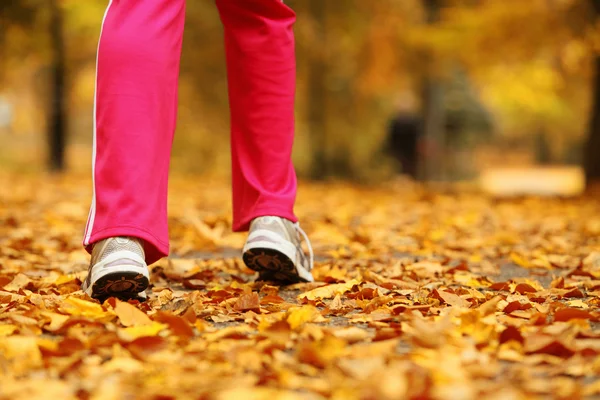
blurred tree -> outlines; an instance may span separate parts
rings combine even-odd
[[[49,4],[50,10],[50,41],[53,52],[51,72],[52,87],[50,104],[48,128],[48,139],[49,167],[51,171],[60,172],[65,169],[65,157],[67,113],[65,108],[66,88],[65,80],[66,74],[66,62],[65,45],[63,35],[63,13],[58,0],[51,0]]]
[[[50,72],[50,88],[48,101],[42,103],[48,104],[47,115],[46,134],[47,152],[48,156],[47,167],[52,171],[62,171],[65,167],[65,157],[67,113],[65,107],[65,99],[66,53],[63,35],[63,21],[62,10],[58,0],[52,0],[48,2],[40,0],[20,0],[22,1],[3,2],[0,6],[0,48],[3,53],[0,60],[4,60],[0,69],[0,77],[7,73],[8,61],[12,58],[20,58],[25,59],[33,53],[44,54],[43,60]],[[24,36],[24,40],[14,44],[11,40],[11,35],[15,34],[16,30],[35,33]],[[40,26],[44,28],[35,29]]]
[[[497,141],[515,138],[532,144],[531,136],[542,130],[547,135],[550,153],[554,156],[559,146],[572,148],[572,142],[584,143],[585,122],[589,112],[586,165],[589,172],[595,159],[600,95],[596,95],[595,106],[589,108],[591,80],[600,63],[596,58],[599,40],[597,0],[377,0],[285,0],[299,14],[296,27],[298,66],[296,162],[300,176],[322,177],[332,175],[370,180],[382,165],[379,149],[385,137],[385,126],[394,110],[397,94],[407,92],[419,98],[428,123],[428,135],[453,148],[472,146],[484,126],[475,114],[489,109],[499,134]],[[91,138],[95,58],[98,34],[107,0],[0,0],[0,80],[4,91],[15,105],[15,135],[46,146],[55,143],[49,157],[59,169],[61,137],[51,135],[69,126],[72,144],[90,144]],[[228,169],[228,110],[222,30],[213,0],[189,1],[181,71],[179,124],[173,152],[175,169],[197,172]],[[48,110],[47,124],[29,123],[27,118],[38,114],[41,107]],[[443,168],[434,157],[428,175],[433,178]],[[454,132],[455,146],[442,136],[448,128]],[[43,107],[40,99],[55,98]],[[52,18],[59,22],[46,29]],[[456,160],[468,165],[469,159]]]
[[[26,54],[30,49],[29,45],[20,44],[23,49],[20,54],[14,54],[16,49],[10,45],[9,36],[12,27],[16,26],[26,30],[30,29],[35,25],[37,14],[36,10],[38,5],[35,0],[29,1],[22,1],[4,1],[0,2],[0,77],[4,76],[10,58],[20,55]]]
[[[310,135],[310,146],[312,154],[312,164],[310,174],[313,179],[322,179],[329,175],[327,153],[328,155],[327,124],[327,68],[326,59],[327,55],[326,36],[326,12],[328,3],[322,0],[308,0],[306,4],[308,11],[312,17],[314,40],[321,44],[315,47],[312,53],[308,55],[308,84],[307,96],[309,100],[307,106],[307,124]]]
[[[590,111],[589,125],[587,143],[584,149],[584,167],[587,181],[596,181],[600,180],[600,55],[596,54],[593,60],[594,69],[592,105]],[[600,23],[600,0],[591,0],[596,20]]]
[[[433,143],[440,150],[442,154],[445,147],[445,118],[443,102],[443,87],[440,81],[439,74],[436,68],[438,63],[434,52],[430,50],[426,52],[424,60],[424,67],[425,73],[422,84],[424,133],[425,138],[429,143]],[[438,179],[442,178],[443,171],[441,154],[434,155],[422,158],[423,162],[420,175],[427,180]],[[440,14],[442,5],[441,0],[423,0],[423,5],[425,12],[427,25],[435,25],[440,19]]]

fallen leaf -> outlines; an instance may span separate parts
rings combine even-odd
[[[144,337],[151,336],[155,336],[168,327],[168,325],[152,321],[152,323],[147,325],[143,325],[133,326],[125,328],[121,328],[117,330],[118,337],[122,340],[126,342],[131,342],[137,339]]]
[[[114,310],[120,321],[122,325],[126,327],[137,326],[151,325],[152,321],[146,314],[134,306],[126,302],[118,301],[118,299]]]
[[[594,316],[589,312],[574,308],[563,308],[556,311],[554,315],[554,321],[568,321],[574,319],[590,319]]]
[[[434,292],[441,298],[442,298],[445,303],[455,307],[469,308],[471,304],[470,302],[466,300],[455,294],[447,292],[443,290],[437,291],[436,289]]]
[[[27,276],[21,273],[18,273],[11,282],[5,285],[4,285],[3,289],[9,292],[18,292],[19,290],[27,288],[32,282],[32,280]]]
[[[9,336],[13,334],[17,329],[18,331],[18,327],[15,325],[7,324],[9,325],[4,324],[6,325],[0,325],[0,337]]]
[[[250,293],[246,293],[239,297],[234,306],[234,309],[241,312],[249,311],[253,311],[259,313],[260,311],[260,299],[257,292]]]
[[[162,323],[167,324],[172,332],[176,335],[182,338],[187,339],[194,337],[194,332],[191,326],[187,320],[182,317],[174,315],[170,313],[159,311],[153,317],[155,321]]]
[[[100,304],[81,299],[74,297],[69,297],[63,301],[63,302],[59,308],[60,311],[71,315],[80,316],[104,322],[108,322],[114,318],[116,314],[112,312],[104,310]]]
[[[331,332],[335,337],[342,339],[348,343],[352,344],[363,341],[371,336],[367,330],[361,328],[355,327],[347,327],[349,328],[338,329]]]
[[[292,330],[296,330],[306,323],[311,322],[321,322],[325,320],[318,309],[315,306],[306,305],[305,306],[293,308],[289,310],[287,314],[286,319]]]
[[[326,285],[312,290],[301,294],[298,297],[299,300],[312,300],[333,298],[337,295],[343,294],[352,289],[352,287],[359,284],[358,280],[355,279],[345,283],[343,283]]]

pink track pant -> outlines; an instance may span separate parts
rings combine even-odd
[[[93,171],[93,198],[83,242],[89,252],[94,242],[113,236],[134,236],[145,240],[147,262],[151,263],[168,254],[167,196],[170,155],[176,120],[178,76],[185,15],[185,0],[111,0],[105,15],[98,48],[96,93],[94,116]],[[259,216],[274,215],[296,221],[293,211],[296,193],[296,177],[291,158],[294,130],[295,63],[293,25],[295,21],[295,13],[280,0],[216,0],[224,27],[230,99],[233,202],[233,230],[246,231],[251,220]]]

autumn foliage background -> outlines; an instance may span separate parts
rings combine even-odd
[[[297,13],[298,92],[295,161],[301,177],[337,176],[364,179],[389,177],[391,167],[381,156],[389,119],[396,115],[399,105],[425,117],[427,134],[441,144],[429,164],[439,162],[427,176],[436,179],[471,179],[484,167],[512,164],[529,165],[535,162],[581,164],[592,118],[596,53],[599,41],[593,0],[478,1],[456,0],[386,0],[375,2],[344,0],[333,2],[291,0],[289,4]],[[12,107],[13,121],[0,127],[0,163],[32,169],[40,168],[48,158],[45,133],[52,125],[57,62],[64,70],[65,128],[67,132],[67,166],[86,170],[90,153],[96,43],[105,1],[20,0],[2,3],[0,39],[0,99]],[[174,171],[228,172],[228,108],[221,24],[212,0],[188,3],[181,76],[179,120],[173,155]],[[59,21],[62,29],[50,29]]]
[[[442,400],[600,399],[600,195],[591,183],[600,176],[600,108],[598,0],[285,0],[297,13],[298,92],[295,161],[302,179],[296,210],[316,252],[315,283],[278,287],[260,281],[239,259],[245,235],[231,232],[227,95],[221,26],[212,0],[188,1],[180,91],[180,108],[170,182],[169,223],[173,254],[152,266],[148,302],[90,299],[79,289],[90,260],[80,243],[91,196],[90,161],[96,44],[105,0],[21,0],[0,2],[0,399],[282,399],[438,399]],[[385,155],[387,124],[400,110],[421,116],[429,148],[420,164],[420,182],[396,176],[396,164]],[[504,166],[519,167],[500,182],[521,186],[526,192],[510,198],[487,192],[473,182],[480,172]],[[534,169],[539,164],[584,167],[590,184],[585,194],[573,182],[569,170]],[[539,196],[539,183],[578,189]]]

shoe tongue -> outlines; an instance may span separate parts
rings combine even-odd
[[[116,237],[115,240],[118,244],[127,244],[130,240],[129,238],[125,237]]]

